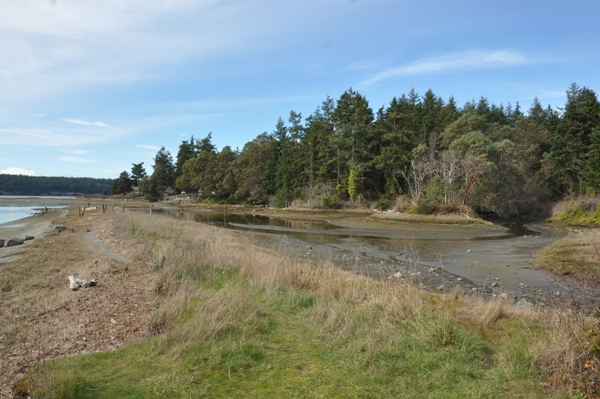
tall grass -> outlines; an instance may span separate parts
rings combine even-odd
[[[550,388],[554,397],[567,397],[574,392],[591,393],[591,388],[578,374],[594,352],[581,345],[589,341],[586,329],[591,326],[589,318],[569,312],[538,313],[518,310],[498,301],[486,302],[479,299],[459,299],[431,294],[403,282],[380,282],[343,271],[330,262],[287,257],[252,245],[247,237],[206,225],[159,216],[132,214],[126,220],[123,230],[146,243],[146,264],[161,273],[155,288],[162,302],[149,327],[156,337],[149,341],[112,354],[65,359],[51,364],[60,387],[58,397],[213,397],[221,395],[231,397],[418,397],[446,398],[518,396],[525,397],[546,397]]]

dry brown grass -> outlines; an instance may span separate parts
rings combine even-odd
[[[22,258],[16,261],[2,264],[0,272],[0,285],[4,288],[0,293],[0,392],[6,393],[18,376],[40,361],[40,353],[46,359],[60,356],[104,350],[112,350],[146,337],[150,314],[154,307],[151,296],[154,280],[142,262],[142,247],[134,240],[121,237],[118,218],[123,216],[117,213],[86,212],[85,217],[77,217],[78,209],[74,208],[69,216],[52,222],[64,224],[68,229],[60,234],[53,233],[51,226],[47,229],[48,237],[36,236],[35,242],[27,246]],[[69,290],[67,277],[71,273],[88,280],[94,278],[100,281],[98,286],[77,291]],[[121,264],[95,248],[83,237],[87,234],[94,234],[104,247],[120,254],[127,259],[127,264]],[[124,277],[125,268],[129,275]]]
[[[534,267],[551,271],[559,275],[565,275],[569,274],[574,276],[598,279],[600,278],[600,230],[592,229],[574,231],[566,237],[543,248],[534,258],[532,262]]]
[[[161,272],[160,285],[168,298],[162,303],[156,323],[162,328],[186,312],[191,287],[189,278],[180,278],[194,272],[198,281],[207,278],[199,265],[209,265],[224,269],[237,271],[257,288],[274,292],[285,287],[294,287],[329,299],[329,302],[320,302],[313,311],[312,321],[318,326],[329,345],[336,346],[349,335],[362,337],[361,345],[369,352],[374,351],[382,342],[392,339],[401,327],[423,337],[434,333],[427,321],[434,317],[446,317],[500,344],[507,344],[506,339],[511,334],[527,338],[526,347],[515,346],[514,353],[500,354],[494,362],[510,364],[521,350],[527,359],[540,367],[541,372],[549,377],[552,386],[570,384],[574,387],[581,386],[581,375],[585,362],[596,355],[583,344],[588,341],[585,331],[594,325],[595,319],[564,309],[548,312],[540,312],[519,310],[501,300],[487,301],[474,298],[463,298],[460,293],[449,297],[429,294],[406,283],[382,283],[347,272],[326,261],[290,258],[250,244],[247,237],[238,237],[232,232],[192,222],[174,220],[163,216],[151,218],[145,215],[131,215],[128,222],[131,230],[141,231],[153,242],[150,246],[150,262]],[[218,296],[208,298],[194,294],[199,299],[194,306],[201,306],[209,323],[191,326],[204,338],[209,338],[219,331],[233,325],[242,330],[259,310],[248,308],[243,293],[230,286]],[[235,302],[239,312],[223,314],[224,307],[211,305],[212,301],[221,302]],[[173,276],[178,276],[182,283],[173,280]]]
[[[324,347],[351,345],[369,354],[375,354],[382,345],[400,336],[413,335],[442,345],[456,338],[455,325],[460,325],[490,340],[497,350],[497,355],[489,362],[507,366],[520,361],[529,362],[550,379],[552,386],[569,384],[589,388],[581,379],[586,364],[598,354],[590,348],[590,330],[597,321],[565,309],[552,312],[535,312],[519,310],[502,302],[462,297],[462,293],[447,297],[428,293],[403,282],[379,282],[342,270],[330,262],[292,258],[251,244],[251,238],[222,229],[189,221],[182,221],[154,214],[110,212],[105,215],[92,214],[83,218],[67,218],[76,231],[39,241],[35,250],[29,253],[11,278],[46,276],[31,283],[44,285],[45,297],[27,291],[27,283],[20,283],[10,305],[16,314],[31,315],[23,322],[0,315],[12,325],[1,334],[8,340],[0,344],[17,343],[16,351],[31,352],[32,348],[21,342],[33,336],[20,334],[19,329],[39,319],[40,311],[58,312],[60,319],[51,323],[47,317],[43,322],[50,325],[50,336],[69,339],[75,335],[81,340],[94,322],[92,311],[81,316],[76,310],[80,300],[73,302],[73,294],[66,289],[66,274],[79,273],[80,277],[97,277],[98,268],[114,261],[99,254],[81,237],[89,229],[97,232],[106,247],[125,256],[129,263],[129,277],[123,280],[124,266],[108,269],[100,282],[114,278],[114,285],[100,297],[109,299],[93,301],[94,306],[108,306],[111,298],[124,297],[119,306],[127,306],[138,283],[160,295],[160,307],[152,314],[149,330],[155,334],[167,332],[154,341],[157,354],[167,346],[176,357],[190,344],[211,339],[225,332],[233,333],[241,342],[246,334],[253,334],[269,322],[256,300],[250,300],[250,292],[280,293],[292,288],[306,293],[308,302],[311,294],[319,297],[306,317],[318,330]],[[123,338],[111,347],[105,340],[97,348],[108,351],[129,342]],[[74,317],[84,319],[84,323],[73,323],[62,330],[56,327]],[[120,312],[103,312],[102,317],[120,317]],[[147,290],[137,301],[141,310],[142,301],[149,299]],[[210,281],[210,287],[220,286],[220,290],[202,289],[202,285]],[[149,320],[153,306],[145,306],[143,311]],[[116,331],[108,329],[101,332],[109,336]],[[124,311],[133,314],[133,305]],[[355,342],[347,342],[348,337],[354,337]],[[73,311],[60,311],[69,306]],[[20,270],[23,265],[32,270]],[[172,345],[163,345],[167,339]]]

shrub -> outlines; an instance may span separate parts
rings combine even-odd
[[[434,214],[438,213],[440,209],[438,205],[439,204],[437,204],[433,202],[421,199],[422,200],[419,200],[415,209],[415,210],[417,214],[428,215]]]
[[[409,210],[411,206],[410,202],[407,198],[403,196],[399,196],[396,200],[396,204],[394,208],[395,211],[403,213],[408,211]]]

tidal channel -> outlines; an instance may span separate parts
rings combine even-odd
[[[542,305],[555,303],[559,297],[563,300],[573,295],[575,289],[568,280],[531,267],[531,259],[541,248],[567,235],[566,230],[545,222],[525,224],[513,221],[500,221],[485,225],[440,225],[405,223],[380,223],[366,216],[320,215],[314,218],[300,215],[286,216],[272,216],[253,213],[232,213],[226,214],[213,212],[168,210],[161,210],[172,215],[233,230],[251,237],[255,244],[276,250],[284,254],[304,258],[314,258],[332,261],[344,269],[373,278],[384,280],[402,279],[437,292],[456,292],[457,286],[466,293],[487,297],[499,295],[516,302],[524,297],[530,302]]]

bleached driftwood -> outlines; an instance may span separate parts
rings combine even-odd
[[[70,284],[69,286],[71,290],[76,290],[83,287],[84,288],[97,285],[97,280],[93,279],[89,281],[82,279],[79,278],[73,275],[68,276],[68,277]]]

